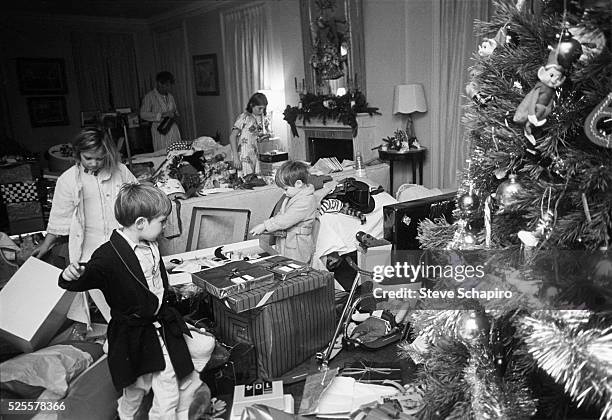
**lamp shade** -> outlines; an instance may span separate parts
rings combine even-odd
[[[404,84],[395,86],[393,112],[395,114],[399,113],[408,114],[415,112],[424,112],[428,110],[423,87],[421,84]]]

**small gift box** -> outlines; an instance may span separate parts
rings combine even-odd
[[[217,298],[222,299],[235,294],[270,284],[274,281],[273,273],[260,266],[254,265],[244,261],[234,261],[221,266],[209,269],[192,274],[192,280],[195,284],[204,289]]]
[[[310,269],[307,264],[281,256],[274,256],[258,262],[254,263],[270,271],[274,274],[274,279],[282,281],[295,277],[303,273],[307,273]]]

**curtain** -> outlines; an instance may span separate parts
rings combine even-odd
[[[71,37],[73,56],[79,91],[79,96],[82,110],[96,110],[107,111],[119,108],[131,107],[134,112],[139,108],[138,77],[134,41],[132,34],[103,33],[71,32]]]
[[[192,95],[192,86],[190,77],[184,32],[183,27],[162,31],[156,31],[154,37],[157,54],[157,65],[158,71],[169,71],[175,76],[175,84],[171,87],[171,92],[175,99],[180,116],[179,119],[179,126],[182,139],[188,140],[192,140],[196,137],[194,121]]]
[[[243,111],[250,96],[258,90],[271,89],[272,74],[271,63],[271,15],[268,7],[264,2],[235,9],[221,13],[225,76],[228,95],[228,111],[232,125],[238,115]]]
[[[489,2],[469,0],[439,0],[439,13],[434,13],[439,30],[433,32],[437,35],[433,42],[434,48],[439,48],[433,55],[433,67],[438,70],[432,81],[432,143],[429,155],[432,169],[431,185],[441,188],[452,188],[457,186],[457,173],[463,169],[465,159],[469,153],[468,146],[464,139],[464,129],[461,123],[464,88],[469,79],[470,57],[480,41],[474,34],[474,19],[487,20],[489,11]]]

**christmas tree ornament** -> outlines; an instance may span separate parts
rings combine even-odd
[[[581,193],[581,200],[583,207],[584,214],[586,219],[589,224],[592,222],[591,214],[588,202],[588,200],[585,193]]]
[[[497,179],[500,180],[506,177],[506,176],[508,172],[508,168],[506,167],[502,168],[498,168],[494,170],[494,174]]]
[[[538,245],[539,241],[543,238],[548,239],[552,230],[554,219],[554,215],[552,212],[548,211],[540,218],[536,227],[535,231],[526,231],[522,230],[518,232],[518,236],[522,243],[527,247],[534,247]]]
[[[612,101],[612,92],[610,92],[605,99],[601,102],[590,112],[585,121],[584,126],[584,130],[586,135],[590,141],[599,146],[607,148],[612,148],[612,126],[608,123],[612,118],[612,107],[609,106]],[[606,128],[605,124],[608,124]]]
[[[567,171],[567,165],[563,159],[558,156],[554,156],[553,155],[551,168],[553,172],[554,173],[559,176],[564,177]]]
[[[506,22],[497,32],[494,38],[497,44],[497,46],[503,46],[507,44],[510,40],[510,36],[508,34],[508,22]]]
[[[498,213],[499,214],[509,211],[512,211],[514,207],[518,202],[516,195],[522,191],[523,187],[517,179],[517,174],[510,174],[507,180],[501,183],[496,190],[495,197],[500,207]]]
[[[573,37],[571,32],[565,26],[557,36],[558,42],[555,47],[548,47],[551,51],[551,57],[549,57],[549,63],[552,60],[556,60],[557,64],[564,68],[568,72],[575,62],[579,59],[583,52],[582,47],[579,41]]]
[[[520,81],[514,81],[513,83],[512,90],[520,94],[523,94],[523,87]]]
[[[582,53],[578,59],[581,63],[585,63],[601,54],[606,45],[606,38],[603,32],[598,28],[588,28],[580,26],[575,26],[568,29],[573,36],[581,45],[582,49]]]
[[[549,58],[549,63],[541,67],[538,71],[538,77],[539,81],[525,97],[516,109],[513,119],[514,122],[524,125],[524,135],[534,147],[537,143],[532,132],[532,127],[541,127],[546,123],[548,115],[552,112],[555,89],[562,85],[566,79],[562,67]]]
[[[482,108],[486,107],[489,102],[493,99],[493,96],[481,93],[480,88],[477,82],[472,81],[467,84],[465,89],[466,93],[470,99],[480,107]]]
[[[459,319],[457,325],[457,331],[458,335],[466,344],[473,345],[484,344],[489,328],[489,321],[485,313],[481,311],[469,310],[463,313]]]
[[[508,34],[508,22],[497,31],[497,32],[494,38],[485,38],[483,42],[479,45],[478,50],[478,55],[483,58],[491,56],[493,52],[497,47],[505,45],[511,41],[511,38]]]
[[[594,253],[593,257],[591,258],[590,269],[588,269],[590,279],[596,284],[603,287],[609,287],[612,282],[612,252],[608,250],[608,246],[604,246]]]
[[[488,195],[485,201],[484,208],[484,214],[485,236],[485,248],[490,248],[491,242],[491,235],[492,231],[491,222],[491,205],[492,195]]]
[[[506,367],[506,363],[504,355],[505,353],[505,349],[502,332],[501,323],[496,321],[493,317],[491,324],[491,330],[489,334],[489,342],[493,355],[495,366],[499,377],[503,377]]]
[[[495,39],[491,38],[487,38],[479,45],[478,50],[478,55],[481,57],[489,57],[493,52],[498,45],[497,41]]]
[[[519,231],[517,235],[525,247],[532,248],[538,245],[541,239],[547,240],[550,236],[554,223],[554,214],[551,208],[551,199],[552,191],[550,187],[547,187],[541,201],[541,214],[536,227],[535,231],[527,231],[523,230]],[[547,201],[547,207],[544,211],[544,202]]]
[[[470,187],[469,191],[463,194],[458,198],[457,205],[460,210],[466,214],[470,214],[478,210],[480,203],[479,197],[475,191]]]
[[[457,227],[456,228],[453,237],[446,247],[446,249],[469,250],[476,248],[476,238],[474,234],[470,228],[467,220],[461,218],[453,224]]]
[[[506,31],[506,45],[508,46],[515,47],[519,45],[519,38],[518,34],[514,31],[508,28]]]
[[[461,250],[467,250],[474,249],[476,246],[476,238],[472,231],[470,230],[466,230],[461,237],[459,243],[458,249]]]

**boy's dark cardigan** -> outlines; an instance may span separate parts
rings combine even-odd
[[[154,324],[157,320],[162,326],[160,332],[166,345],[177,378],[182,379],[193,371],[194,367],[183,334],[191,336],[183,319],[178,312],[167,304],[165,297],[168,290],[168,280],[164,265],[160,258],[160,269],[164,290],[164,300],[157,315],[154,315],[158,304],[158,298],[150,291],[135,252],[121,235],[114,230],[109,241],[100,246],[93,254],[80,278],[75,281],[66,281],[60,275],[59,286],[70,291],[84,291],[92,289],[101,289],[111,309],[111,319],[107,330],[108,345],[108,361],[110,373],[115,387],[120,390],[135,382],[138,377],[144,374],[162,371],[165,366],[163,355]]]

